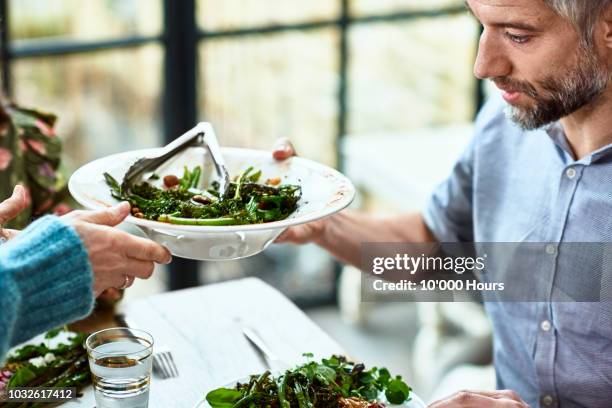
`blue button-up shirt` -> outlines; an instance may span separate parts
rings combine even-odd
[[[597,258],[601,266],[601,255],[586,245],[581,253],[574,248],[570,259],[557,259],[556,244],[567,242],[612,242],[612,144],[578,160],[573,159],[561,125],[557,123],[536,131],[523,131],[504,115],[505,102],[496,95],[483,108],[476,122],[476,134],[469,147],[457,163],[449,179],[436,189],[424,213],[425,221],[440,242],[537,242],[554,244],[543,246],[543,251],[550,256],[550,264],[545,266],[546,255],[540,256],[540,263],[534,272],[541,281],[562,281],[560,270],[564,268],[566,288],[601,279],[601,271],[589,266],[590,258]],[[485,306],[492,321],[494,333],[494,358],[499,388],[516,390],[532,407],[612,407],[612,302],[555,302],[552,298],[533,302],[486,302]],[[533,265],[524,265],[526,270],[534,270]],[[520,257],[512,261],[520,264]]]

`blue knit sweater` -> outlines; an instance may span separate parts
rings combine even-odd
[[[92,272],[85,247],[77,233],[55,216],[46,216],[33,223],[16,238],[0,246],[0,361],[4,360],[8,348],[47,330],[78,319],[87,315],[93,307]]]

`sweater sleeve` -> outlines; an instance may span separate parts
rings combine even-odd
[[[8,348],[47,330],[86,316],[92,310],[94,299],[92,289],[93,277],[86,250],[78,234],[70,227],[54,216],[46,216],[33,223],[16,238],[0,246],[0,360],[3,360]]]

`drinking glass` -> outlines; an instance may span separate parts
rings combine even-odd
[[[86,341],[86,345],[94,390],[97,408],[147,408],[148,404],[151,373],[152,367],[153,337],[145,331],[124,327],[118,327],[101,330],[90,335]]]

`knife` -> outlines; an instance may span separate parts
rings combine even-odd
[[[290,368],[289,364],[279,359],[266,344],[253,328],[243,327],[243,334],[258,354],[263,360],[270,371],[284,371]]]

